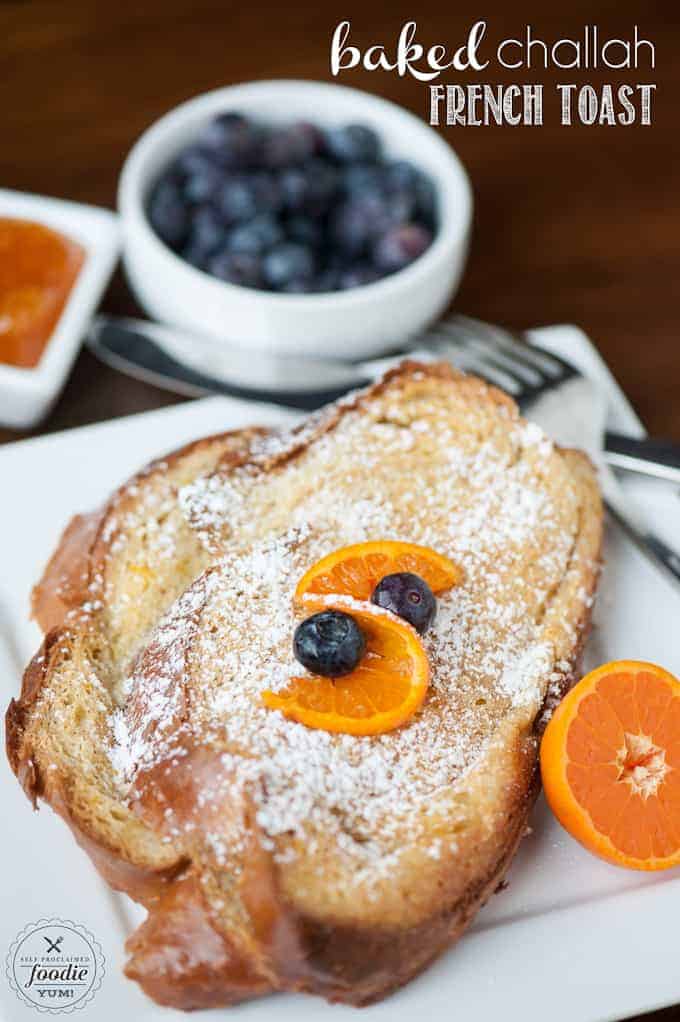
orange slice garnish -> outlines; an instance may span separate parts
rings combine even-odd
[[[544,733],[540,756],[545,795],[555,815],[568,832],[590,851],[616,865],[641,870],[658,870],[680,865],[680,681],[663,669],[650,663],[631,661],[610,662],[587,675],[562,701]]]
[[[426,581],[436,595],[458,583],[462,577],[462,571],[453,561],[429,548],[415,544],[395,541],[376,541],[356,544],[339,549],[318,561],[304,574],[295,591],[294,601],[297,605],[306,604],[311,597],[328,594],[353,596],[356,600],[369,601],[378,582],[387,575],[398,572],[412,572]]]
[[[411,626],[390,612],[369,604],[361,604],[349,597],[334,596],[306,601],[312,611],[333,609],[352,614],[362,630],[366,641],[366,651],[359,665],[351,673],[335,679],[311,674],[292,678],[285,689],[275,692],[267,690],[261,695],[265,705],[311,728],[354,735],[374,735],[395,729],[411,717],[423,702],[429,681],[429,664],[427,655],[417,634]]]

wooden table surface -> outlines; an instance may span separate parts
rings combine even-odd
[[[581,325],[597,345],[650,430],[680,439],[680,338],[678,334],[678,245],[680,238],[680,135],[676,103],[680,90],[680,22],[671,20],[672,4],[592,3],[547,4],[526,0],[502,15],[489,16],[489,41],[515,35],[527,24],[546,39],[582,35],[583,25],[597,23],[603,36],[630,35],[634,24],[657,45],[657,68],[623,72],[533,70],[479,77],[488,82],[543,82],[546,86],[546,113],[543,127],[464,127],[440,129],[464,159],[475,189],[476,217],[469,263],[455,306],[463,312],[515,327],[570,321]],[[353,36],[362,46],[380,42],[392,45],[402,23],[415,16],[413,4],[398,0],[369,9],[357,3],[240,4],[229,0],[148,0],[143,4],[6,0],[0,6],[0,94],[3,98],[0,185],[113,207],[118,173],[128,148],[149,123],[177,103],[204,90],[237,81],[271,77],[329,78],[329,41],[337,21],[351,18]],[[83,352],[56,408],[38,433],[168,405],[181,399],[118,375]],[[572,81],[600,86],[603,82],[658,83],[650,127],[560,127],[554,84]],[[440,4],[423,0],[416,6],[422,40],[459,46],[482,8],[471,4]],[[341,81],[381,94],[428,117],[428,87],[393,73],[351,71]],[[134,314],[137,309],[119,272],[103,299],[106,311]],[[472,82],[475,76],[443,74],[442,83]],[[653,1016],[660,1021],[680,1016],[672,1009]],[[0,430],[0,442],[16,439],[18,434]]]

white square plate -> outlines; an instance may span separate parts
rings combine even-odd
[[[680,871],[648,876],[611,867],[587,854],[557,825],[541,800],[532,817],[533,834],[524,842],[510,873],[508,889],[492,898],[461,942],[410,985],[386,1001],[361,1012],[302,996],[282,995],[251,1002],[234,1010],[234,1017],[249,1022],[301,1022],[356,1018],[394,1022],[505,1019],[509,1022],[591,1022],[622,1017],[680,1000],[677,933],[680,910]],[[74,511],[93,506],[144,460],[199,435],[256,421],[272,423],[286,417],[280,410],[223,399],[213,399],[0,448],[0,484],[4,498],[0,511],[0,633],[12,635],[12,648],[0,646],[0,674],[3,702],[18,690],[20,668],[38,645],[38,631],[27,622],[28,594],[63,525]],[[102,1022],[157,1022],[186,1017],[154,1005],[121,975],[124,939],[141,912],[130,901],[109,892],[63,825],[47,808],[35,818],[3,758],[0,767],[0,818],[4,821],[0,950],[4,954],[19,931],[38,919],[56,916],[85,925],[100,942],[106,957],[106,976],[101,990],[78,1017]],[[607,536],[606,564],[589,653],[590,665],[619,657],[654,660],[680,675],[680,645],[677,641],[680,598],[614,528]],[[610,426],[639,434],[641,426],[587,339],[573,328],[561,327],[538,332],[535,338],[579,362],[606,387],[613,404]],[[670,486],[638,480],[626,483],[665,537],[680,546],[680,502]],[[35,1018],[33,1010],[19,1002],[6,981],[0,980],[0,1011],[5,1022]],[[225,1019],[226,1011],[204,1013],[206,1019]]]
[[[45,416],[60,392],[75,359],[88,324],[108,283],[117,259],[120,243],[120,235],[117,215],[108,210],[48,197],[0,189],[0,216],[30,220],[46,225],[79,243],[85,249],[85,261],[40,361],[34,369],[20,368],[0,363],[0,425],[16,428],[30,428]]]

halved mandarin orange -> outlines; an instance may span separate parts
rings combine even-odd
[[[342,596],[309,599],[305,605],[313,611],[335,609],[352,615],[360,626],[366,641],[366,650],[359,665],[349,674],[336,678],[311,675],[292,677],[285,689],[275,692],[267,690],[261,695],[265,705],[271,709],[279,710],[288,718],[312,728],[355,735],[374,735],[395,729],[411,717],[423,702],[429,682],[429,664],[426,652],[415,630],[408,624],[389,611]]]
[[[616,865],[641,870],[658,870],[680,865],[680,680],[654,664],[635,661],[610,662],[587,675],[561,702],[544,733],[540,755],[543,784],[548,804],[567,831],[590,851]]]
[[[295,591],[294,602],[299,605],[318,595],[334,594],[351,596],[358,600],[369,601],[377,584],[387,575],[398,572],[412,572],[425,580],[436,595],[458,583],[462,577],[461,568],[448,558],[425,546],[397,541],[374,541],[347,546],[335,551],[318,561],[304,574]]]

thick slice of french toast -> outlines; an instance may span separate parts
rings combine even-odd
[[[32,596],[33,613],[47,637],[25,673],[20,700],[13,700],[7,714],[6,738],[9,761],[35,806],[38,796],[51,804],[68,822],[78,840],[113,886],[148,902],[182,867],[181,855],[146,826],[121,797],[109,752],[112,744],[111,719],[117,704],[119,686],[141,644],[173,601],[208,563],[207,556],[180,512],[177,501],[178,489],[221,462],[241,458],[257,432],[253,430],[205,438],[152,463],[115,492],[102,508],[72,519]]]
[[[536,788],[537,722],[547,703],[567,687],[573,675],[587,626],[598,568],[602,515],[593,469],[581,454],[556,450],[538,429],[521,421],[511,401],[475,379],[456,376],[449,369],[405,366],[369,392],[320,414],[287,438],[269,437],[254,445],[247,463],[199,480],[181,494],[185,511],[216,560],[179,600],[137,664],[118,729],[125,757],[135,763],[127,776],[142,817],[183,845],[199,876],[216,927],[277,987],[314,990],[334,999],[366,1004],[408,979],[455,938],[502,875],[521,836]],[[339,546],[374,539],[400,539],[426,544],[463,565],[465,582],[440,599],[438,621],[425,640],[434,676],[422,711],[400,730],[369,739],[332,735],[290,722],[261,706],[260,693],[299,671],[291,657],[293,588],[310,564]],[[152,918],[133,942],[130,972],[144,984],[158,983],[158,941]]]
[[[138,596],[145,627],[115,626],[105,595],[107,641],[95,651],[81,637],[83,656],[54,657],[48,645],[27,673],[24,696],[9,712],[9,756],[29,793],[59,803],[54,793],[79,784],[82,831],[116,863],[131,864],[154,882],[143,887],[114,874],[114,883],[147,903],[150,916],[129,941],[129,972],[157,1001],[185,1008],[225,1004],[271,989],[305,990],[357,1005],[376,1000],[407,981],[456,939],[501,879],[523,834],[537,787],[537,737],[542,717],[573,680],[587,631],[599,566],[602,512],[594,471],[583,454],[556,449],[500,392],[442,366],[405,364],[371,389],[326,410],[289,435],[255,438],[186,479],[179,502],[193,535],[192,558],[173,592],[147,608],[143,588]],[[428,545],[463,566],[463,583],[440,597],[437,620],[424,640],[431,666],[430,690],[419,713],[397,730],[365,739],[310,729],[263,707],[261,690],[283,686],[298,669],[291,657],[293,588],[304,571],[320,557],[348,543],[384,538]],[[121,825],[114,838],[89,820],[101,786],[124,821],[144,834],[152,850],[138,856],[137,839]],[[99,726],[61,706],[56,695],[65,686],[75,696],[91,687]],[[157,628],[147,630],[187,583]],[[80,606],[76,619],[105,612]],[[92,677],[105,677],[103,697]],[[171,515],[180,515],[173,489]]]

